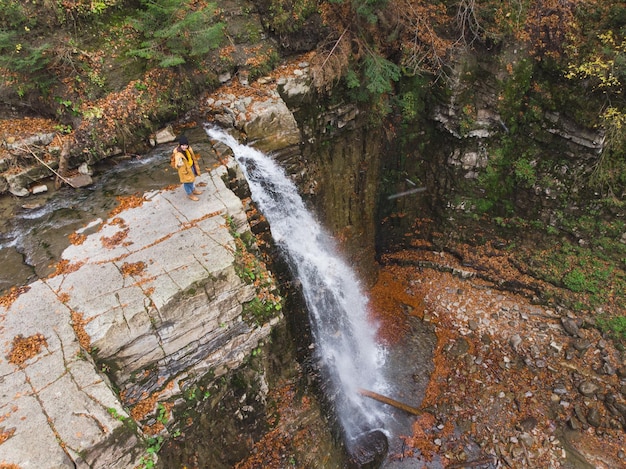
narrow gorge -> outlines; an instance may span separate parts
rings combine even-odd
[[[586,1],[580,6],[537,2],[506,12],[506,1],[494,6],[494,16],[469,3],[430,5],[324,3],[317,5],[227,1],[196,31],[192,19],[167,3],[205,43],[192,45],[182,63],[175,54],[145,58],[181,44],[149,38],[154,48],[103,54],[70,47],[50,67],[67,72],[76,62],[71,80],[60,80],[45,93],[7,81],[1,85],[2,103],[0,282],[1,383],[0,464],[9,468],[51,467],[276,468],[614,468],[626,466],[626,363],[624,324],[626,305],[626,239],[623,116],[620,112],[623,6]],[[297,220],[284,232],[247,180],[237,152],[266,154],[294,187],[261,181],[264,189],[298,201]],[[187,202],[167,161],[177,138],[184,133],[202,158],[201,202]],[[120,15],[97,16],[86,44],[99,41],[99,20],[112,27],[103,37],[123,50],[148,25],[166,29],[146,4],[134,22],[119,21],[133,9],[114,1]],[[589,65],[594,53],[566,42],[586,33],[613,68],[604,75]],[[312,287],[291,260],[309,255],[319,274]],[[431,48],[406,25],[427,19]],[[336,258],[308,241],[324,238]],[[606,33],[590,34],[585,25],[595,25]],[[148,69],[147,62],[159,59],[160,68]],[[80,23],[85,9],[69,16]],[[294,255],[291,242],[306,250]]]

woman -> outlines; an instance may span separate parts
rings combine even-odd
[[[189,199],[196,201],[200,199],[196,196],[203,192],[194,187],[195,177],[201,174],[197,158],[193,150],[190,146],[186,136],[181,136],[179,139],[179,145],[173,150],[176,168],[177,168],[180,180]]]

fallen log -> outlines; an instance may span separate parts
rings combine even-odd
[[[75,185],[56,171],[49,165],[47,163],[37,156],[35,152],[27,145],[25,147],[27,150],[29,152],[42,164],[64,182],[71,186],[73,188],[77,188]]]
[[[363,389],[359,389],[358,392],[362,395],[397,408],[406,412],[413,415],[419,415],[423,412],[416,408],[403,403],[388,397],[375,392]]]

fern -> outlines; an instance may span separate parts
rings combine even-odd
[[[383,57],[377,54],[370,54],[364,59],[365,73],[365,82],[367,90],[374,95],[379,95],[391,92],[393,89],[392,82],[397,82],[401,75],[401,70],[397,65],[387,60]]]

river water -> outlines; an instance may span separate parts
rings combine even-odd
[[[48,275],[54,271],[54,266],[69,243],[68,235],[76,231],[88,230],[92,225],[96,230],[100,222],[118,205],[118,198],[160,189],[178,182],[177,174],[169,169],[169,156],[172,148],[172,144],[157,147],[139,158],[111,159],[101,162],[94,169],[94,184],[86,188],[74,189],[66,186],[55,192],[53,179],[38,183],[47,185],[50,190],[44,193],[23,198],[4,196],[0,199],[0,289],[0,296],[13,286],[23,285]]]

